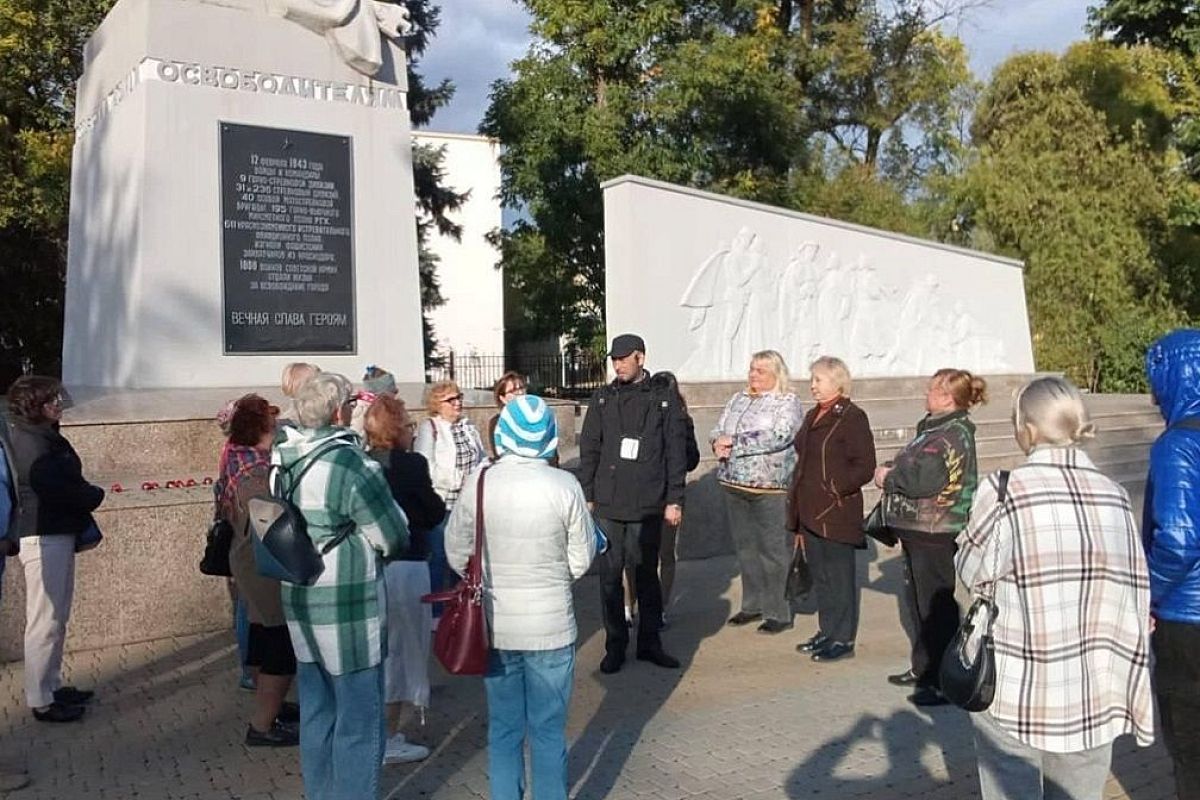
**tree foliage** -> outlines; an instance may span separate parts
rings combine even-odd
[[[1063,57],[1035,53],[1014,57],[997,69],[976,110],[973,130],[977,158],[954,188],[961,230],[994,248],[1026,261],[1026,286],[1037,363],[1040,369],[1063,370],[1082,385],[1101,390],[1132,390],[1141,385],[1140,366],[1128,357],[1182,318],[1172,304],[1159,253],[1169,236],[1174,198],[1181,188],[1176,158],[1154,133],[1156,117],[1171,114],[1163,87],[1146,67],[1149,54],[1100,43],[1075,44]]]
[[[904,204],[906,182],[945,161],[954,148],[953,128],[969,78],[961,43],[939,31],[948,8],[921,0],[817,3],[813,0],[650,0],[634,4],[611,0],[525,0],[536,39],[528,54],[513,65],[513,78],[496,83],[481,131],[502,140],[502,199],[523,218],[497,236],[507,278],[520,301],[517,319],[509,319],[509,329],[527,337],[566,334],[585,346],[602,339],[604,279],[601,184],[627,172],[786,206],[848,208],[847,196],[821,190],[827,180],[870,197],[871,210],[856,216],[905,230],[913,226]]]
[[[6,385],[19,372],[23,363],[47,372],[57,371],[61,356],[63,282],[65,270],[70,163],[73,134],[75,82],[82,68],[83,45],[115,0],[0,0],[0,107],[0,286],[0,383]]]

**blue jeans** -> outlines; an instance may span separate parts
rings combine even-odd
[[[329,674],[320,664],[300,662],[297,666],[298,700],[301,712],[300,733],[300,750],[303,779],[307,800],[376,800],[379,789],[379,777],[386,737],[384,707],[384,673],[381,665],[340,675]]]
[[[487,674],[484,679],[489,712],[488,743],[489,776],[491,800],[521,800],[524,794],[525,774],[524,741],[528,734],[532,759],[533,800],[567,800],[567,761],[566,724],[573,684],[575,649],[572,645],[557,650],[534,651],[492,650]]]

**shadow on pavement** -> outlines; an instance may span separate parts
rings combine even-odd
[[[631,642],[629,659],[619,673],[611,675],[600,675],[598,657],[589,662],[581,658],[577,663],[577,686],[580,676],[590,677],[603,686],[603,697],[581,733],[573,742],[569,755],[570,795],[577,800],[599,800],[609,795],[636,747],[655,749],[652,741],[648,743],[646,728],[680,684],[685,671],[691,667],[701,642],[721,630],[730,613],[730,604],[723,596],[729,585],[730,573],[721,571],[694,581],[682,570],[677,577],[671,604],[671,627],[662,634],[664,649],[682,662],[679,670],[664,669],[633,658],[635,648]],[[600,617],[600,588],[598,579],[588,579],[576,593],[581,643],[595,634],[602,640],[604,635]]]
[[[833,736],[792,771],[784,785],[787,798],[804,798],[818,796],[892,800],[903,792],[906,797],[917,787],[927,785],[930,791],[940,790],[939,797],[965,798],[979,795],[971,727],[967,714],[954,708],[940,708],[927,715],[906,708],[885,717],[865,713],[846,734]],[[944,760],[949,781],[935,775],[929,765]]]

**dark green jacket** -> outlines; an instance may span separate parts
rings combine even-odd
[[[974,425],[965,410],[937,416],[928,415],[918,423],[916,437],[898,453],[884,482],[885,502],[885,518],[889,526],[899,530],[948,537],[951,542],[966,526],[969,512],[978,481]]]

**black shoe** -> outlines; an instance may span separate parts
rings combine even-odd
[[[88,703],[93,699],[95,692],[91,690],[80,690],[72,686],[66,686],[58,689],[53,692],[53,697],[55,702],[65,705],[82,705]]]
[[[830,642],[821,648],[813,652],[810,659],[816,662],[830,662],[840,660],[846,658],[853,657],[854,653],[854,645],[840,642]]]
[[[799,644],[795,648],[797,652],[806,653],[813,653],[825,647],[829,642],[828,637],[819,631],[809,639]]]
[[[33,709],[32,713],[37,721],[46,722],[71,722],[79,720],[83,717],[85,710],[84,706],[68,705],[55,701],[44,710]]]
[[[276,722],[266,732],[256,730],[252,725],[248,725],[244,744],[249,747],[288,747],[297,746],[299,742],[299,735],[296,730]]]
[[[735,626],[742,626],[761,619],[763,614],[740,611],[727,620],[727,624]]]
[[[793,628],[793,622],[785,622],[778,620],[768,619],[757,628],[758,632],[766,634],[778,634]]]
[[[946,705],[950,703],[937,689],[931,686],[926,686],[920,688],[914,693],[908,697],[908,701],[919,707],[932,707]]]
[[[604,674],[613,674],[619,671],[623,665],[625,657],[622,653],[612,652],[607,652],[600,665],[600,671]]]
[[[300,710],[298,704],[288,701],[284,701],[281,706],[276,718],[277,722],[288,724],[294,724],[299,722],[300,718]]]
[[[636,656],[638,660],[644,661],[648,661],[660,667],[672,669],[676,669],[680,667],[680,662],[675,658],[666,653],[661,647],[651,649],[639,650]]]
[[[891,685],[906,687],[917,685],[918,677],[911,668],[902,673],[887,676],[887,680]]]

